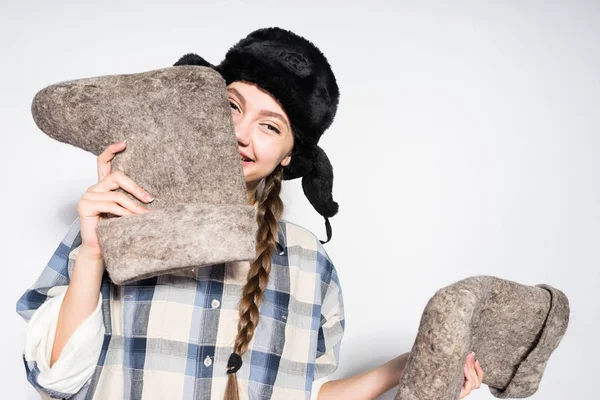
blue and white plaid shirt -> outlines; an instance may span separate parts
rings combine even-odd
[[[184,274],[166,275],[121,286],[113,285],[105,273],[101,289],[102,311],[105,333],[101,353],[92,376],[77,393],[57,393],[43,387],[38,380],[40,371],[35,361],[25,359],[28,380],[45,396],[78,399],[222,399],[227,378],[226,366],[237,330],[238,306],[249,263],[232,263],[199,268]],[[342,295],[336,270],[317,238],[306,229],[285,221],[280,221],[276,252],[272,256],[272,270],[260,309],[260,321],[249,349],[243,356],[243,365],[237,374],[241,399],[310,399],[313,381],[331,374],[337,367],[340,342],[345,328]],[[68,285],[77,252],[81,243],[79,220],[75,220],[33,287],[25,292],[17,303],[17,312],[27,321],[51,296],[50,289]]]

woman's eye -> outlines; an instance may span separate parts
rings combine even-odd
[[[264,126],[265,126],[269,129],[277,133],[278,134],[280,134],[281,133],[279,129],[276,127],[272,125],[268,124],[264,124]]]
[[[238,111],[238,112],[240,111],[237,105],[234,103],[230,101],[229,103],[231,108],[234,110]]]

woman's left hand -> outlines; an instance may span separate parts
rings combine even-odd
[[[459,399],[463,399],[465,397],[470,394],[473,389],[479,389],[483,379],[484,373],[478,361],[475,360],[475,356],[472,352],[467,356],[464,369],[465,381],[463,385]]]

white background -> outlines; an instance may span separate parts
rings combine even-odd
[[[600,356],[600,300],[600,159],[600,6],[598,1],[456,1],[452,2],[408,1],[313,1],[128,2],[2,1],[0,12],[0,90],[2,245],[1,372],[2,392],[10,398],[29,399],[39,398],[26,381],[21,356],[26,326],[14,310],[17,299],[34,282],[75,216],[77,201],[96,178],[95,156],[54,141],[37,129],[29,112],[33,95],[48,84],[91,76],[140,72],[169,66],[185,53],[194,51],[217,64],[231,45],[257,27],[282,26],[314,41],[326,54],[336,74],[342,92],[337,119],[320,141],[335,167],[334,197],[340,204],[340,213],[332,220],[334,239],[326,248],[337,266],[344,291],[347,325],[337,377],[345,377],[369,369],[411,349],[424,304],[437,289],[472,275],[492,275],[532,285],[544,282],[565,291],[571,302],[571,320],[566,336],[551,358],[535,399],[589,399],[596,398],[597,361]],[[323,222],[304,197],[298,180],[286,184],[284,194],[288,218],[325,237]],[[492,399],[484,386],[468,398]],[[393,399],[394,390],[381,398]]]

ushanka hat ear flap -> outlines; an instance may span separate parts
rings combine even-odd
[[[216,67],[210,63],[200,56],[194,53],[188,53],[180,58],[173,66],[191,65],[208,67],[213,69]]]
[[[528,286],[490,276],[479,276],[465,279],[437,291],[427,304],[423,313],[415,342],[409,356],[399,384],[396,400],[454,400],[458,398],[464,381],[464,365],[467,354],[473,350],[484,372],[483,383],[489,386],[490,392],[498,398],[523,398],[533,395],[537,390],[549,358],[560,342],[566,331],[569,319],[569,305],[567,297],[560,291],[547,285]]]
[[[334,201],[332,196],[333,180],[333,170],[330,162],[325,152],[319,147],[315,145],[311,152],[312,158],[310,164],[312,168],[302,176],[302,185],[305,195],[315,210],[325,218],[327,240],[320,243],[327,243],[331,238],[332,232],[329,218],[333,217],[338,211],[338,203]]]

